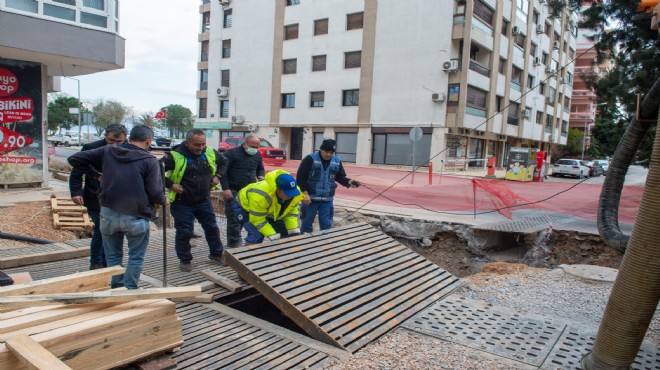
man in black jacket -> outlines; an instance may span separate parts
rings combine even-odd
[[[221,178],[221,183],[223,191],[224,205],[224,209],[227,222],[227,248],[232,248],[241,246],[241,225],[235,218],[233,207],[233,200],[237,193],[244,187],[252,183],[263,180],[265,173],[261,155],[258,151],[260,144],[260,139],[253,134],[246,137],[244,143],[240,146],[228,150],[224,154],[228,161],[226,175]]]
[[[226,169],[227,161],[225,157],[212,148],[206,147],[206,136],[204,131],[200,129],[193,129],[187,133],[184,143],[177,146],[163,157],[166,174],[166,187],[170,189],[169,196],[171,204],[170,210],[173,217],[176,231],[175,240],[175,249],[180,262],[180,269],[185,272],[192,271],[191,262],[192,258],[190,240],[193,235],[195,218],[201,225],[210,251],[209,258],[219,265],[224,265],[221,260],[223,249],[215,214],[211,202],[210,191],[218,187],[220,180]]]
[[[88,177],[83,180],[83,173],[75,168],[71,171],[69,179],[69,187],[73,202],[79,205],[85,206],[90,217],[94,224],[93,232],[90,244],[90,270],[101,268],[107,266],[103,249],[102,238],[100,227],[100,206],[98,198],[98,194],[100,183],[94,178]],[[108,145],[120,144],[126,142],[127,130],[125,126],[120,124],[112,124],[105,128],[105,137],[99,140],[83,145],[81,151],[96,149]],[[102,172],[100,167],[95,170]]]
[[[147,152],[153,138],[153,130],[147,126],[141,125],[133,128],[130,133],[129,143],[108,146],[76,153],[67,159],[74,168],[83,172],[87,178],[97,179],[101,184],[101,190],[99,195],[102,238],[108,267],[122,265],[124,237],[128,242],[128,261],[124,274],[112,276],[111,288],[125,287],[129,289],[137,289],[149,240],[149,220],[154,217],[153,204],[166,205],[168,201],[164,192],[158,160]],[[102,173],[96,168],[102,168]]]

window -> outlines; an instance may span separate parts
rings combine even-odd
[[[573,61],[575,58],[575,50],[573,48],[569,48],[569,56]]]
[[[540,19],[540,15],[538,11],[535,8],[533,11],[533,24],[538,24]]]
[[[460,94],[460,84],[456,83],[452,84],[448,84],[447,105],[458,105]]]
[[[228,10],[224,10],[223,21],[223,28],[231,28],[232,26],[232,9],[226,9]]]
[[[556,90],[554,87],[550,86],[549,85],[549,89],[547,99],[548,104],[554,104],[555,102],[555,94]]]
[[[547,66],[548,64],[547,65],[549,54],[544,52],[542,54],[541,60],[542,64]]]
[[[480,0],[475,0],[474,5],[473,14],[479,18],[484,22],[492,27],[493,23],[493,10]]]
[[[550,28],[551,28],[550,24],[546,22],[545,25],[544,32],[546,36],[550,37]]]
[[[526,36],[521,33],[518,33],[518,34],[514,36],[514,40],[515,44],[524,50],[525,46],[526,38]]]
[[[359,104],[359,89],[352,89],[350,90],[343,90],[342,93],[342,106],[358,106]]]
[[[361,13],[357,13],[349,14],[347,16],[347,21],[346,30],[362,29],[363,27],[363,12],[359,12]]]
[[[204,32],[208,32],[210,29],[210,12],[205,12],[203,13],[202,22],[202,33]]]
[[[356,51],[352,52],[346,52],[345,55],[345,64],[344,66],[346,69],[351,68],[360,68],[361,66],[361,51]]]
[[[503,97],[499,96],[496,96],[496,110],[497,112],[501,112],[502,110],[502,101]]]
[[[282,73],[285,74],[295,74],[297,71],[297,59],[285,59],[287,60],[283,60],[283,69]]]
[[[104,1],[105,0],[83,0],[83,6],[92,8],[100,10],[105,10]]]
[[[221,100],[220,103],[220,116],[221,118],[225,118],[229,117],[229,100]]]
[[[357,139],[357,133],[336,133],[337,150],[336,154],[341,157],[342,162],[350,162],[355,163],[356,159]]]
[[[543,118],[543,113],[542,111],[537,111],[536,113],[536,117],[535,122],[536,124],[540,124],[543,122],[541,122]]]
[[[502,23],[501,34],[505,36],[507,35],[507,34],[509,22],[505,20],[504,19]]]
[[[314,20],[314,35],[321,35],[328,34],[328,19],[327,18],[325,19]]]
[[[512,70],[511,82],[520,85],[522,80],[522,73],[523,71],[515,66],[514,67],[513,65]]]
[[[373,140],[372,163],[377,164],[400,165],[410,165],[412,148],[410,144],[410,136],[406,133],[389,133],[386,131],[382,133],[380,132],[373,134]],[[431,155],[431,134],[428,132],[424,132],[421,139],[415,144],[415,154],[416,158],[429,158]],[[342,155],[342,162],[345,157]]]
[[[501,74],[505,74],[506,70],[506,60],[500,58],[500,62],[498,68],[498,72]]]
[[[571,98],[567,97],[565,97],[564,100],[564,108],[566,109],[570,109],[571,102]]]
[[[221,86],[228,87],[230,86],[230,70],[226,69],[228,70],[221,70]]]
[[[294,5],[298,5],[300,4],[300,0],[286,0],[286,5],[289,6]]]
[[[516,0],[517,5],[516,3],[518,9],[524,14],[526,15],[528,12],[528,0]]]
[[[208,61],[209,47],[209,41],[203,41],[201,44],[201,53],[200,60],[203,61]]]
[[[316,72],[317,71],[325,71],[326,69],[326,55],[319,55],[317,56],[313,56],[312,59],[312,71]]]
[[[206,118],[207,114],[207,98],[200,98],[199,101],[199,106],[198,117],[201,118]]]
[[[535,85],[534,82],[534,76],[528,74],[528,78],[527,85],[528,89],[533,89]]]
[[[547,114],[546,113],[545,130],[543,130],[547,133],[550,133],[552,130],[553,122],[553,118],[551,115]]]
[[[566,81],[569,85],[570,84],[573,82],[573,75],[569,72],[567,72],[566,75]]]
[[[539,94],[544,95],[545,95],[545,88],[546,84],[544,82],[540,82],[542,83],[539,83]]]
[[[208,70],[201,70],[200,73],[200,90],[207,90],[208,88]]]
[[[467,96],[466,105],[473,107],[484,109],[486,108],[487,91],[482,90],[472,86],[468,85],[467,90]]]
[[[530,47],[529,53],[531,57],[535,57],[537,54],[537,45],[535,43],[531,42]]]
[[[298,28],[299,30],[298,24],[292,24],[294,25],[289,25],[285,26],[284,37],[285,40],[297,39],[298,37]]]
[[[231,56],[231,40],[223,40],[222,45],[222,58],[230,58]]]
[[[281,108],[295,108],[295,93],[284,93],[282,94],[281,95]]]
[[[318,92],[311,92],[310,95],[310,107],[324,107],[324,93],[325,92],[322,91]]]
[[[566,134],[568,131],[568,122],[566,121],[562,121],[561,128],[561,132],[562,134]]]
[[[507,123],[513,125],[518,125],[518,121],[519,105],[518,103],[510,101],[509,108],[507,116]]]

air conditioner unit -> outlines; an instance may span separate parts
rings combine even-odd
[[[453,72],[458,71],[459,67],[459,62],[457,59],[453,59],[451,60],[445,61],[442,66],[443,70],[446,72]]]
[[[231,116],[231,120],[233,124],[241,124],[245,122],[244,116],[241,115]]]
[[[257,130],[257,125],[253,123],[252,123],[248,125],[248,129],[253,132]]]
[[[536,33],[539,34],[543,34],[545,31],[544,25],[542,24],[538,24],[536,27]]]
[[[555,70],[551,66],[547,66],[545,71],[547,72],[545,73],[552,74],[550,75],[555,74]]]
[[[520,28],[517,26],[513,26],[512,31],[512,35],[518,35],[520,32]]]
[[[432,101],[435,102],[444,102],[446,99],[446,94],[444,93],[436,93],[432,94]]]
[[[217,95],[220,97],[227,97],[229,94],[229,88],[225,86],[224,86],[217,88]]]
[[[554,41],[553,44],[553,49],[558,50],[560,48],[560,44],[559,41]]]
[[[537,66],[541,65],[541,61],[540,57],[536,57],[535,56],[534,61],[533,65],[535,66]]]
[[[565,77],[563,79],[562,77],[560,83],[563,84],[571,84],[571,80],[569,78]]]
[[[220,4],[223,6],[228,6],[230,4],[230,0],[219,0]]]
[[[529,118],[531,114],[530,110],[528,109],[524,109],[520,112],[523,114],[521,114],[523,118]]]

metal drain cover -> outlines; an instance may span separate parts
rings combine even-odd
[[[561,335],[565,324],[556,320],[539,317],[523,317],[502,307],[496,307],[486,303],[461,297],[457,295],[452,295],[447,298],[438,302],[405,322],[403,326],[412,330],[488,352],[535,366],[541,366],[546,358]]]
[[[577,218],[573,216],[561,213],[549,212],[538,216],[530,217],[525,217],[518,219],[472,226],[472,228],[476,230],[486,230],[515,233],[529,233],[547,229],[550,224],[558,224],[571,222]]]

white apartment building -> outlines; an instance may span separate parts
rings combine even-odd
[[[216,146],[223,137],[253,132],[286,150],[290,159],[300,159],[317,148],[324,137],[337,139],[337,151],[343,161],[360,164],[411,165],[414,147],[418,164],[430,159],[436,169],[447,163],[461,161],[471,166],[485,166],[484,158],[495,155],[501,166],[510,147],[521,146],[547,149],[551,143],[565,144],[568,127],[575,41],[575,15],[566,13],[552,19],[544,1],[508,0],[270,0],[203,0],[200,7],[198,116],[196,127],[211,129],[209,144]],[[410,132],[415,127],[421,128],[422,135],[413,147]]]

